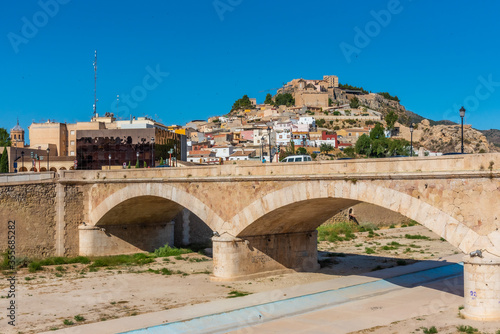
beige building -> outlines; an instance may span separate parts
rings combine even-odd
[[[55,150],[54,154],[58,156],[68,156],[68,134],[67,127],[65,123],[59,123],[48,121],[45,123],[33,123],[28,127],[29,131],[30,147],[40,149],[46,149],[49,147],[49,143],[55,145]]]
[[[367,128],[349,128],[347,129],[343,129],[336,131],[339,139],[343,139],[344,142],[347,141],[353,144],[355,144],[359,138],[360,137],[364,134],[369,135],[371,129]]]

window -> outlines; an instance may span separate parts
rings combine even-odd
[[[70,156],[74,156],[75,154],[74,150],[73,152],[72,150],[70,153]]]
[[[296,159],[295,157],[295,162],[301,162],[302,161],[302,157],[297,157]]]
[[[71,130],[70,133],[71,135],[75,135],[75,130]]]
[[[75,142],[73,141],[71,141],[71,146],[74,146],[75,144]]]

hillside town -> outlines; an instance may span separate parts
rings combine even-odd
[[[10,172],[44,171],[51,170],[141,168],[155,166],[181,166],[185,164],[209,164],[240,163],[244,161],[277,162],[290,155],[298,154],[309,155],[318,160],[363,156],[381,157],[398,155],[427,156],[460,151],[460,125],[433,125],[427,120],[413,121],[414,113],[408,113],[397,97],[386,93],[371,93],[360,87],[340,84],[337,76],[330,75],[318,80],[294,79],[280,87],[273,97],[269,92],[262,104],[246,95],[234,102],[230,112],[224,115],[211,117],[206,120],[193,120],[184,125],[165,125],[148,117],[135,117],[125,120],[115,118],[114,113],[95,114],[89,122],[63,123],[54,121],[34,122],[29,127],[29,145],[26,144],[24,129],[17,124],[10,130],[11,146],[5,148]],[[464,126],[464,153],[487,153],[497,148],[490,144],[484,135],[469,125]],[[378,154],[370,154],[365,146],[374,147],[369,143],[356,146],[358,139],[372,137],[377,127],[376,136],[395,142],[394,149],[377,147]]]

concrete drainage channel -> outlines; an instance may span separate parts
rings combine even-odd
[[[183,321],[179,321],[121,333],[123,334],[146,334],[171,333],[224,333],[228,331],[235,330],[294,315],[306,313],[310,311],[342,304],[372,296],[383,294],[395,290],[414,287],[419,285],[431,283],[439,280],[461,276],[463,272],[463,263],[458,263],[430,269],[366,283],[296,297],[243,308],[227,312],[214,314],[195,318]]]

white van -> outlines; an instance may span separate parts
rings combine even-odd
[[[307,155],[292,155],[294,156],[289,156],[283,159],[281,162],[308,162],[312,161],[312,160],[311,156]]]

